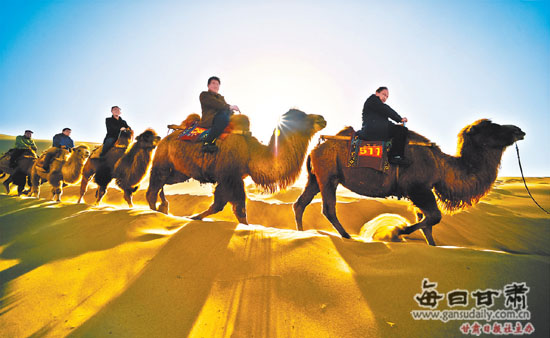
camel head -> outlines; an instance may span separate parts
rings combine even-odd
[[[526,134],[518,127],[511,125],[501,125],[494,123],[487,119],[481,119],[465,127],[459,134],[459,149],[470,148],[476,149],[485,148],[483,149],[489,148],[502,150],[506,147],[511,145],[515,142],[523,139]]]
[[[161,137],[157,135],[155,131],[151,129],[148,129],[135,138],[137,142],[136,145],[137,146],[141,148],[149,148],[153,149],[157,146],[161,139]]]
[[[281,116],[278,128],[282,136],[289,133],[295,133],[308,134],[312,135],[326,127],[327,122],[325,120],[321,115],[307,114],[299,110],[295,109],[288,110],[288,112]]]
[[[81,145],[79,146],[74,148],[73,151],[73,156],[77,156],[82,159],[85,159],[89,157],[90,155],[90,151],[87,145]]]

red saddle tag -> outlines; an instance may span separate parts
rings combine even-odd
[[[359,151],[359,156],[373,157],[382,158],[383,153],[383,149],[382,145],[372,145],[368,144],[370,145],[364,145],[360,146]]]

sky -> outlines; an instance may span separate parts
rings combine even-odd
[[[115,0],[103,1],[33,1],[1,0],[0,8],[0,134],[21,135],[26,128],[34,131],[33,138],[48,139],[66,127],[71,128],[73,140],[101,142],[106,132],[104,119],[110,116],[110,106],[117,105],[122,108],[122,116],[138,134],[150,126],[163,136],[167,133],[166,125],[181,122],[189,113],[200,113],[199,93],[206,89],[207,78],[215,74],[222,79],[220,91],[228,103],[237,105],[250,118],[252,134],[266,144],[280,116],[292,108],[323,115],[328,123],[322,134],[333,134],[349,125],[360,128],[363,102],[380,86],[388,86],[390,95],[387,104],[409,120],[407,127],[429,138],[450,154],[456,154],[457,133],[465,126],[481,118],[488,118],[497,123],[518,125],[527,135],[519,144],[525,176],[550,176],[550,1],[345,1],[166,1]],[[504,154],[499,176],[520,176],[515,149],[511,146]]]

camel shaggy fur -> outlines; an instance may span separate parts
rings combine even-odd
[[[31,190],[31,196],[38,197],[41,178],[46,180],[51,184],[52,200],[60,202],[62,193],[62,186],[70,184],[76,184],[82,176],[83,167],[85,162],[90,155],[90,151],[87,145],[81,145],[76,147],[70,152],[65,149],[58,149],[54,148],[47,151],[55,153],[51,162],[49,171],[46,173],[42,167],[44,163],[41,160],[44,156],[35,163],[32,169],[31,176],[32,187]]]
[[[108,179],[108,180],[104,185],[98,184],[99,186],[96,192],[96,204],[98,204],[106,191],[107,185],[110,182],[115,164],[125,153],[130,143],[132,142],[134,133],[130,128],[120,132],[119,136],[113,147],[107,152],[103,158],[99,158],[98,156],[101,152],[102,146],[96,148],[86,162],[83,169],[80,190],[80,195],[77,203],[80,203],[87,189],[88,183],[90,179],[95,178],[97,183],[97,173],[99,173],[101,183],[102,182]]]
[[[10,168],[9,164],[10,160],[10,156],[6,154],[0,158],[0,172],[2,176],[9,175],[9,177],[4,180],[3,184],[8,195],[10,191],[10,184],[13,183],[18,186],[18,195],[23,195],[29,193],[30,189],[25,191],[25,187],[27,184],[31,187],[31,170],[37,158],[36,154],[32,151],[29,150],[18,159],[16,168]]]
[[[245,115],[233,115],[231,121],[239,133],[230,134],[222,141],[217,142],[219,149],[218,153],[210,154],[202,152],[200,143],[179,140],[179,132],[174,132],[163,139],[156,150],[151,171],[149,187],[147,191],[147,199],[151,209],[168,213],[168,204],[163,189],[163,185],[184,182],[192,178],[204,183],[216,183],[213,204],[205,211],[192,218],[201,219],[222,210],[229,201],[233,206],[233,211],[240,223],[247,224],[246,211],[246,197],[243,179],[249,175],[255,183],[266,191],[272,192],[280,188],[284,188],[293,183],[299,174],[304,160],[309,142],[315,133],[326,126],[326,122],[321,115],[309,115],[296,109],[292,109],[282,116],[280,125],[276,129],[267,146],[262,144],[248,132],[249,120]],[[157,199],[160,195],[161,203],[157,208]]]
[[[116,163],[113,172],[113,176],[116,180],[116,184],[124,191],[124,198],[130,207],[133,207],[132,199],[132,195],[138,188],[140,183],[144,177],[151,163],[151,156],[154,149],[157,146],[161,139],[154,130],[148,129],[137,137],[135,142],[132,146],[129,151],[124,154]]]
[[[305,209],[317,193],[321,192],[323,203],[323,213],[343,238],[350,238],[336,216],[336,187],[341,184],[352,191],[365,196],[378,197],[395,196],[408,198],[417,209],[417,222],[400,231],[400,234],[409,234],[421,228],[428,244],[435,245],[432,234],[432,227],[440,222],[441,216],[440,208],[449,213],[456,212],[475,204],[488,193],[496,179],[501,157],[506,147],[523,138],[526,134],[514,125],[498,125],[486,119],[481,119],[462,129],[458,136],[458,151],[456,156],[451,156],[444,153],[436,146],[429,147],[410,144],[405,147],[405,156],[413,161],[409,168],[392,166],[387,174],[368,168],[351,168],[346,166],[349,142],[334,140],[329,140],[313,149],[307,161],[308,181],[304,191],[294,205],[295,217],[298,230],[302,230],[302,217]],[[422,143],[430,142],[426,138],[409,130],[408,138],[410,143]],[[353,130],[349,127],[341,131],[338,135],[351,135]]]

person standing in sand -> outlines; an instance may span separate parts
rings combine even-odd
[[[223,96],[218,93],[220,85],[220,78],[213,76],[208,79],[208,91],[203,91],[199,96],[202,112],[202,116],[198,127],[206,128],[210,128],[210,131],[205,139],[202,147],[202,151],[208,153],[215,153],[218,149],[215,143],[215,141],[227,126],[230,118],[234,111],[240,111],[238,107],[239,106],[227,104]]]
[[[100,159],[110,150],[117,140],[120,132],[130,128],[126,122],[120,117],[121,113],[121,109],[117,106],[113,106],[111,109],[112,117],[106,118],[106,122],[107,134],[103,142],[103,146],[102,151],[100,155]]]

